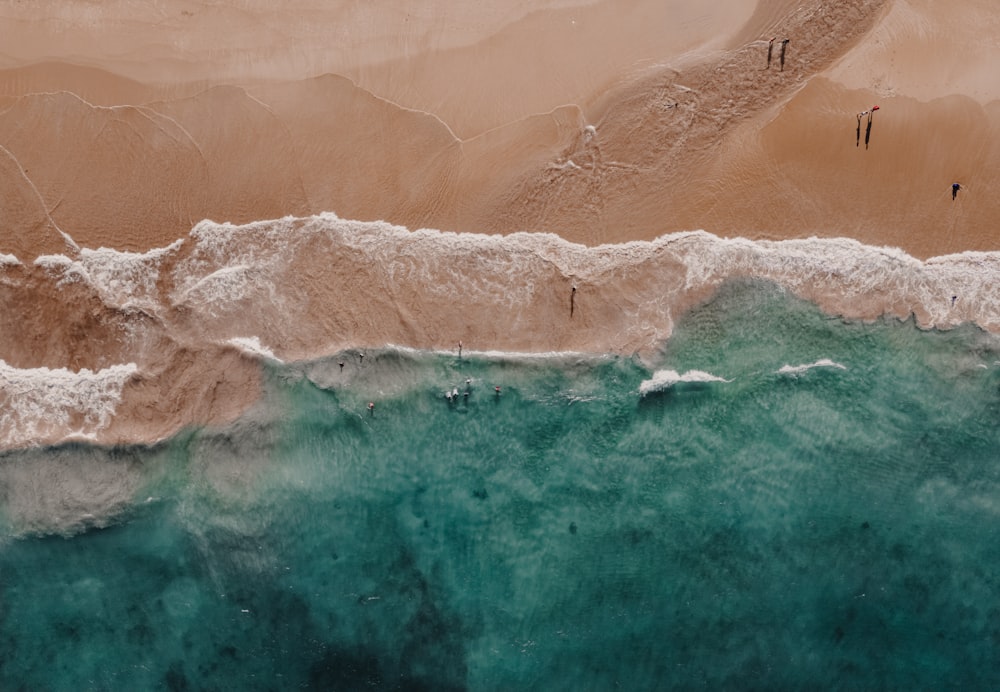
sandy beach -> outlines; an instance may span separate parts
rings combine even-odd
[[[4,445],[39,444],[79,435],[105,442],[161,439],[185,424],[229,421],[258,396],[260,356],[292,360],[330,356],[344,349],[396,346],[449,350],[460,340],[477,350],[609,352],[648,355],[667,337],[676,319],[731,276],[759,276],[786,286],[832,312],[854,318],[912,315],[922,327],[949,327],[965,321],[1000,329],[996,296],[1000,170],[999,12],[989,0],[852,0],[838,4],[776,0],[578,2],[558,0],[477,3],[358,4],[168,1],[154,6],[62,0],[0,6],[0,207],[5,223],[0,239],[0,348]],[[48,400],[36,390],[57,371],[66,383]],[[114,403],[112,416],[94,414],[92,389]],[[37,425],[38,411],[59,412],[51,426]],[[124,380],[115,366],[136,366]]]

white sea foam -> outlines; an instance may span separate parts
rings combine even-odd
[[[156,286],[159,275],[159,268],[164,258],[178,250],[184,241],[179,240],[164,248],[154,249],[144,253],[136,253],[124,252],[103,248],[96,250],[81,250],[79,263],[83,266],[88,280],[98,291],[104,303],[110,306],[122,308],[139,307],[154,310],[159,303]]]
[[[18,266],[22,264],[16,256],[9,254],[0,253],[0,266]]]
[[[175,303],[204,308],[211,314],[231,308],[234,303],[247,298],[265,298],[279,304],[285,299],[278,288],[283,272],[287,271],[289,262],[310,238],[305,221],[290,216],[272,221],[262,221],[238,226],[230,223],[218,223],[207,220],[199,222],[189,233],[196,244],[193,253],[180,263],[175,273],[176,289],[170,297]]]
[[[189,238],[145,254],[83,249],[75,256],[40,256],[34,263],[59,284],[86,282],[110,307],[155,309],[167,337],[197,348],[200,340],[230,344],[261,357],[278,359],[317,358],[360,345],[375,347],[411,339],[416,346],[456,338],[447,352],[454,354],[469,310],[495,321],[475,336],[466,336],[462,357],[496,359],[595,359],[595,353],[640,353],[644,358],[671,335],[678,312],[731,278],[761,278],[816,302],[833,314],[868,318],[882,309],[900,315],[912,310],[921,326],[948,327],[968,321],[1000,333],[1000,253],[969,252],[921,261],[897,249],[866,246],[852,239],[749,240],[721,238],[703,231],[675,233],[652,240],[590,246],[567,241],[552,233],[515,233],[505,236],[406,228],[383,222],[350,221],[328,213],[302,218],[289,217],[240,225],[202,221],[191,230]],[[91,435],[108,421],[83,403],[57,405],[41,394],[21,392],[21,403],[11,403],[0,433],[6,439],[31,439],[58,427],[78,426],[77,435]],[[681,383],[723,381],[661,371],[642,384],[643,393]],[[578,287],[575,321],[567,325],[546,325],[560,305],[570,308],[569,282]],[[60,393],[68,371],[39,369],[34,376],[41,393],[47,378]],[[795,374],[816,367],[840,367],[821,362],[786,366],[781,374]],[[171,295],[158,296],[159,273],[170,267]],[[142,363],[151,340],[126,344]],[[121,384],[100,395],[111,411]],[[53,412],[51,427],[39,428],[49,406]],[[82,373],[73,375],[80,384],[91,381]],[[555,350],[561,345],[594,350]],[[149,324],[135,319],[137,331]],[[97,385],[76,384],[76,391]],[[536,345],[548,351],[524,350]]]
[[[707,233],[688,234],[684,239],[691,252],[685,255],[689,288],[733,276],[751,276],[768,279],[797,292],[821,286],[842,294],[845,305],[877,296],[884,305],[908,306],[911,311],[926,313],[918,316],[923,326],[948,326],[970,318],[985,326],[997,326],[1000,321],[1000,253],[969,252],[921,261],[896,248],[866,246],[855,240],[843,238],[825,239],[814,238],[778,241],[752,241],[744,239],[719,239]]]
[[[156,248],[144,253],[135,253],[104,248],[80,250],[79,258],[75,259],[62,255],[47,255],[36,258],[34,264],[56,278],[58,286],[79,282],[86,283],[94,289],[104,304],[117,309],[142,309],[155,313],[160,303],[156,288],[161,264],[165,258],[179,249],[184,241],[179,240],[164,248]]]
[[[257,336],[251,337],[234,337],[228,340],[228,343],[251,355],[257,356],[269,359],[281,363],[281,359],[277,358],[272,350],[262,344]]]
[[[614,355],[579,351],[552,351],[542,352],[487,350],[479,350],[462,347],[462,358],[466,360],[474,357],[494,361],[507,361],[528,362],[535,361],[544,362],[548,361],[583,360],[590,362],[597,362],[614,358]],[[427,353],[444,356],[457,356],[458,352],[457,346],[447,349],[421,349],[399,344],[389,343],[378,350],[417,356]]]
[[[796,375],[804,373],[814,368],[834,368],[844,370],[848,369],[845,366],[830,359],[824,358],[809,364],[802,364],[793,366],[787,364],[782,366],[776,373],[783,374]]]
[[[813,238],[781,241],[754,241],[738,238],[724,239],[702,231],[675,233],[654,240],[590,247],[566,241],[552,233],[514,233],[506,236],[407,229],[387,223],[344,220],[329,212],[315,216],[256,222],[240,225],[202,221],[190,231],[195,249],[180,264],[175,275],[175,301],[218,307],[250,296],[282,301],[289,277],[289,261],[324,252],[356,251],[352,258],[378,268],[391,286],[417,286],[428,294],[515,307],[533,299],[555,275],[595,279],[605,272],[647,271],[652,279],[678,278],[681,290],[695,290],[734,277],[751,276],[771,280],[796,292],[823,286],[842,295],[845,302],[878,294],[887,303],[925,309],[927,323],[949,325],[971,318],[989,326],[1000,323],[1000,253],[972,252],[920,261],[895,248],[866,246],[854,240]],[[159,255],[174,249],[176,245],[141,255],[108,251],[82,251],[79,262],[62,256],[39,257],[35,263],[59,274],[61,281],[87,279],[99,286],[109,303],[121,305],[138,295],[150,295],[156,278],[154,268]],[[683,269],[668,276],[654,272],[665,263],[678,264]],[[642,308],[649,312],[655,302],[650,298]],[[956,296],[958,311],[950,296]]]
[[[523,353],[475,350],[463,347],[462,356],[467,359],[473,356],[494,359],[500,359],[504,357],[517,358],[543,358],[561,355],[557,353]],[[457,356],[458,352],[457,341],[455,347],[444,349],[420,349],[401,344],[388,343],[383,347],[385,351],[416,356],[427,353],[444,356]]]
[[[74,264],[72,259],[64,255],[40,255],[34,260],[34,265],[40,267],[50,274],[55,275],[59,279],[61,283],[71,283],[82,279],[79,273],[73,273],[70,271]]]
[[[604,354],[597,354],[585,352],[571,351],[527,352],[512,351],[463,349],[464,358],[478,357],[494,361],[516,361],[521,362],[558,360],[563,361],[568,359],[592,361],[596,361],[611,357]]]
[[[718,382],[727,383],[732,381],[701,370],[689,370],[682,374],[674,370],[659,370],[654,373],[651,379],[645,380],[640,384],[639,391],[642,396],[653,392],[662,391],[681,383],[705,383]]]
[[[638,348],[654,346],[670,336],[684,295],[714,288],[727,279],[749,277],[768,280],[846,317],[870,317],[881,308],[897,316],[913,313],[922,327],[949,327],[968,320],[995,331],[1000,330],[1000,253],[964,253],[923,262],[896,248],[866,246],[849,238],[772,241],[721,238],[703,231],[675,233],[655,239],[590,247],[567,241],[551,233],[515,233],[503,236],[420,229],[413,231],[384,222],[351,221],[327,213],[305,218],[289,217],[240,225],[202,221],[192,229],[193,250],[175,267],[173,302],[201,312],[203,317],[243,318],[248,307],[268,321],[273,332],[257,332],[269,340],[276,331],[297,330],[304,305],[317,300],[333,300],[338,290],[328,287],[323,298],[313,291],[317,280],[335,284],[356,275],[385,309],[404,304],[409,312],[418,312],[420,300],[439,298],[458,304],[502,311],[511,331],[520,333],[538,323],[532,306],[552,301],[553,289],[571,277],[615,302],[617,347]],[[327,303],[329,311],[353,323],[366,318],[341,305]],[[330,267],[331,261],[347,270],[346,274]]]
[[[192,281],[187,282],[180,294],[183,298],[178,302],[188,303],[192,301],[208,308],[210,313],[214,313],[213,307],[220,306],[228,307],[240,300],[252,295],[254,287],[257,285],[256,278],[263,274],[259,269],[246,264],[237,264],[219,268],[203,276],[188,276]],[[273,289],[273,283],[268,286]]]
[[[0,440],[6,446],[19,446],[47,440],[73,438],[92,439],[94,433],[106,427],[120,402],[124,385],[138,370],[134,363],[116,365],[94,372],[86,369],[76,372],[65,369],[34,368],[22,369],[11,366],[0,359]]]

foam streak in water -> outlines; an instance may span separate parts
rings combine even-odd
[[[640,384],[639,391],[643,395],[668,389],[676,385],[685,383],[690,384],[719,382],[726,383],[733,381],[699,370],[689,370],[682,374],[674,370],[660,370],[655,372],[652,378],[644,381]]]
[[[799,375],[809,371],[814,368],[832,368],[846,370],[846,366],[827,358],[824,358],[809,364],[805,364],[793,366],[788,364],[784,365],[778,370],[778,374]]]

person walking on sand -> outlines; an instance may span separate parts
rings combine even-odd
[[[785,61],[786,49],[787,45],[791,40],[787,38],[783,38],[781,42],[780,55],[779,53],[780,71],[784,72],[783,71]]]
[[[767,64],[766,69],[769,69],[772,60],[773,48],[774,41],[776,40],[776,37],[772,37],[768,42],[767,57]]]
[[[961,185],[956,182],[952,184],[952,199],[955,200],[957,196],[958,191],[961,189]]]

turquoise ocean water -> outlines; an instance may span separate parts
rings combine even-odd
[[[681,322],[653,368],[628,357],[562,356],[531,358],[382,351],[322,362],[268,366],[266,399],[224,430],[191,430],[154,447],[96,448],[78,444],[0,455],[4,466],[97,457],[141,477],[133,500],[110,524],[65,535],[23,531],[2,493],[4,541],[0,542],[0,689],[648,690],[661,689],[996,689],[1000,684],[1000,342],[971,326],[940,333],[891,319],[866,325],[832,318],[771,285],[734,282]],[[705,371],[720,380],[680,383],[640,396],[654,370]]]

